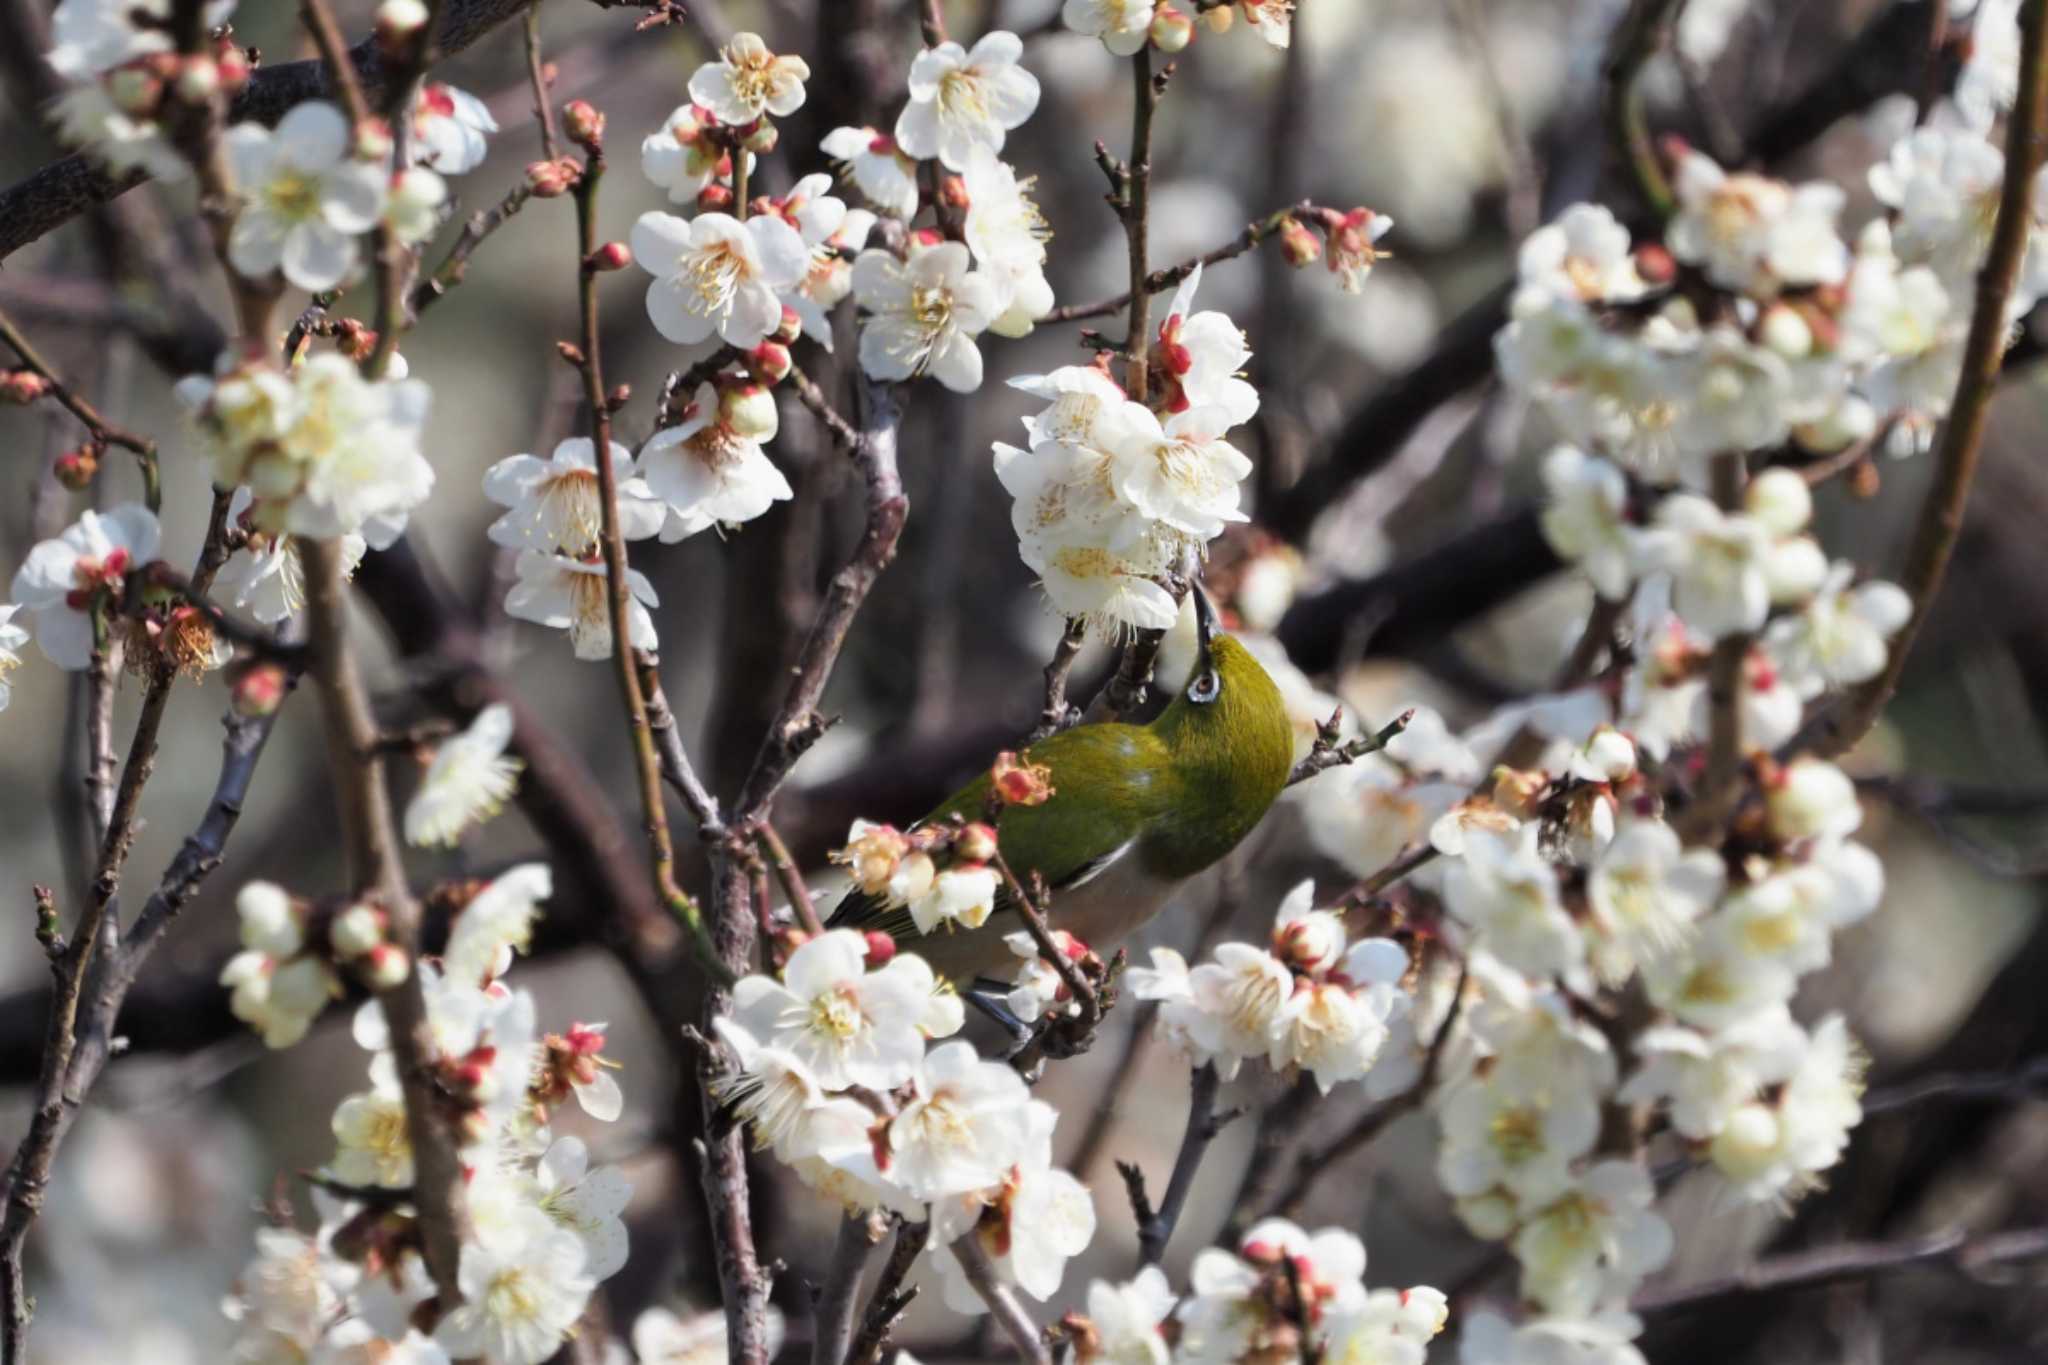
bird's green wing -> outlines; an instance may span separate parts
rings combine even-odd
[[[1029,747],[1022,758],[1049,767],[1054,794],[1041,805],[1008,807],[998,825],[999,845],[1007,863],[1027,888],[1036,873],[1053,893],[1086,882],[1128,851],[1167,796],[1163,781],[1166,764],[1164,745],[1149,728],[1115,723],[1098,723],[1066,730]],[[830,926],[883,931],[905,944],[919,936],[908,911],[857,891],[849,892],[830,917]],[[981,819],[986,808],[990,780],[983,774],[919,822],[920,826],[953,818]],[[1007,888],[999,893],[990,927],[1012,906]]]

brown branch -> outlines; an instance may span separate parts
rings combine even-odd
[[[523,34],[528,78],[532,93],[534,116],[540,133],[542,153],[545,160],[556,161],[561,157],[560,141],[546,67],[543,61],[539,19],[541,0],[531,0],[523,19]]]
[[[1678,5],[1678,0],[1633,0],[1612,35],[1603,67],[1603,107],[1609,142],[1624,161],[1645,204],[1659,219],[1669,217],[1675,206],[1672,190],[1650,134],[1640,88],[1640,73],[1664,44],[1667,26]]]
[[[1123,190],[1119,211],[1125,225],[1130,269],[1129,317],[1124,348],[1127,362],[1125,387],[1131,399],[1141,403],[1147,398],[1150,296],[1148,255],[1152,125],[1161,86],[1155,86],[1149,43],[1132,56],[1133,102],[1131,149],[1128,163],[1122,174]],[[1170,63],[1162,77],[1173,70]]]
[[[1943,1269],[1967,1278],[1977,1278],[1996,1266],[2048,1257],[2048,1228],[2032,1228],[1974,1236],[1955,1229],[1897,1242],[1852,1242],[1766,1258],[1739,1272],[1693,1284],[1638,1291],[1629,1304],[1630,1311],[1644,1316],[1726,1307],[1733,1301],[1866,1279],[1921,1268]]]
[[[464,281],[472,257],[485,241],[524,207],[533,194],[532,187],[523,181],[507,192],[496,205],[472,214],[438,266],[415,285],[409,296],[408,305],[415,318]]]
[[[719,804],[702,783],[683,744],[678,724],[660,681],[658,658],[643,651],[638,658],[649,723],[658,747],[662,777],[681,797],[698,825],[700,837],[708,841],[723,837],[725,830]]]
[[[0,337],[14,353],[22,365],[42,378],[48,386],[49,394],[85,426],[97,444],[118,446],[136,454],[144,476],[147,502],[153,511],[159,509],[160,499],[156,446],[154,441],[108,421],[93,405],[75,392],[41,356],[11,319],[0,313]]]
[[[854,1336],[863,1271],[874,1247],[869,1215],[849,1213],[842,1216],[825,1282],[821,1287],[814,1307],[811,1365],[845,1365]]]
[[[1180,1218],[1201,1163],[1216,1135],[1238,1114],[1234,1111],[1218,1114],[1214,1108],[1221,1081],[1213,1063],[1205,1063],[1191,1070],[1188,1118],[1165,1193],[1155,1208],[1143,1195],[1143,1177],[1135,1163],[1119,1163],[1139,1221],[1140,1267],[1159,1264]]]
[[[1897,687],[1907,659],[1931,609],[1959,537],[2009,333],[2006,312],[2031,232],[2030,194],[2048,136],[2048,16],[2038,4],[2022,9],[2020,70],[2017,99],[2009,120],[2004,181],[1988,254],[1978,277],[1975,304],[1954,399],[1935,454],[1935,481],[1920,515],[1900,584],[1912,599],[1912,615],[1891,642],[1884,672],[1855,690],[1821,726],[1813,747],[1823,757],[1839,755],[1853,746],[1873,725]]]
[[[94,167],[84,155],[72,155],[42,168],[0,193],[0,260],[95,205],[104,203],[148,180],[140,171],[117,179]],[[336,98],[333,80],[320,60],[312,59],[259,69],[228,109],[229,118],[273,124],[290,108],[307,100]],[[440,14],[433,49],[445,59],[463,51],[500,24],[520,13],[531,0],[449,0]],[[387,98],[395,69],[370,38],[349,49],[350,63],[358,73],[365,93],[373,102]]]
[[[1026,744],[1034,744],[1079,722],[1080,714],[1067,700],[1068,683],[1072,668],[1086,640],[1086,624],[1081,618],[1070,618],[1066,625],[1052,657],[1044,670],[1045,698],[1038,724],[1027,738]]]
[[[890,1254],[879,1277],[858,1331],[844,1356],[848,1365],[877,1365],[896,1322],[918,1291],[916,1285],[904,1286],[928,1241],[930,1230],[929,1222],[899,1223]]]
[[[860,441],[860,434],[832,404],[821,388],[799,368],[792,366],[787,378],[794,388],[800,400],[824,426],[843,453],[855,453]]]
[[[1940,1072],[1867,1093],[1860,1102],[1865,1118],[1936,1102],[2015,1103],[2039,1098],[2048,1093],[2048,1057],[2037,1057],[2015,1070],[1983,1072]]]
[[[1381,751],[1411,723],[1415,711],[1411,708],[1404,711],[1373,735],[1346,742],[1341,739],[1342,707],[1319,725],[1316,739],[1309,753],[1292,768],[1288,780],[1290,786],[1307,780],[1331,768],[1347,765],[1362,757]]]
[[[1312,205],[1304,201],[1280,209],[1250,223],[1228,243],[1167,268],[1151,272],[1144,278],[1144,290],[1149,295],[1155,295],[1175,288],[1201,267],[1211,266],[1247,253],[1284,227],[1291,218],[1302,217],[1303,221],[1314,211]],[[1089,303],[1056,307],[1040,322],[1055,323],[1083,320],[1122,312],[1132,301],[1133,295],[1127,291],[1110,298]]]
[[[1010,1289],[998,1281],[976,1229],[970,1230],[950,1246],[961,1266],[965,1277],[987,1307],[993,1319],[1010,1338],[1022,1357],[1035,1365],[1052,1365],[1052,1357],[1037,1326],[1029,1318]]]
[[[1709,723],[1704,774],[1694,803],[1685,809],[1680,824],[1687,841],[1715,846],[1739,799],[1744,765],[1744,748],[1741,699],[1745,666],[1752,640],[1749,632],[1730,632],[1715,642],[1708,665],[1707,688]],[[1742,452],[1724,452],[1713,459],[1712,479],[1715,501],[1729,516],[1739,513],[1746,472]]]
[[[775,873],[800,924],[809,935],[817,936],[825,931],[811,894],[789,849],[770,823],[764,818],[754,826],[755,837]]]
[[[93,850],[103,847],[113,819],[116,759],[113,741],[114,710],[121,653],[121,642],[111,639],[92,653],[88,672],[85,729],[87,740],[87,758],[84,776]]]

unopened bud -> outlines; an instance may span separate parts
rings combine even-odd
[[[963,177],[956,175],[945,175],[939,181],[939,203],[946,208],[963,212],[970,208],[970,199]]]
[[[26,369],[18,369],[0,373],[0,401],[18,405],[24,405],[34,402],[49,392],[50,384],[44,377],[34,371]]]
[[[745,381],[724,388],[720,394],[720,422],[740,436],[755,440],[762,440],[773,436],[778,429],[779,419],[773,396],[766,387],[758,383]]]
[[[1637,274],[1645,283],[1655,286],[1667,285],[1675,278],[1677,271],[1676,260],[1666,248],[1657,243],[1646,243],[1636,248],[1634,255],[1634,261]]]
[[[383,921],[376,911],[365,905],[356,904],[335,916],[329,931],[329,941],[337,958],[346,961],[368,954],[384,941]]]
[[[1813,352],[1815,338],[1812,330],[1801,313],[1788,305],[1781,303],[1770,306],[1758,324],[1757,338],[1766,348],[1789,360],[1804,359]]]
[[[897,946],[893,937],[885,932],[876,930],[865,933],[866,953],[866,964],[870,969],[883,967],[896,955]]]
[[[741,145],[746,151],[759,155],[764,155],[774,152],[779,142],[779,131],[775,125],[764,119],[759,121],[741,139]]]
[[[81,446],[58,455],[53,465],[54,476],[59,484],[71,491],[82,491],[91,485],[98,471],[98,454],[91,446]]]
[[[1211,31],[1218,34],[1226,33],[1232,28],[1234,21],[1234,9],[1228,5],[1221,5],[1207,11],[1204,17]]]
[[[1005,751],[998,755],[990,771],[993,789],[1007,805],[1040,806],[1054,794],[1049,766],[1022,762],[1016,753]]]
[[[606,121],[604,115],[588,102],[580,99],[570,101],[562,110],[564,130],[571,140],[591,151],[601,149]]]
[[[632,254],[626,243],[614,240],[602,244],[586,257],[584,263],[585,268],[593,272],[607,272],[622,269],[632,263]]]
[[[369,118],[356,125],[352,153],[355,159],[363,162],[378,163],[388,161],[393,154],[394,142],[390,125],[380,118]]]
[[[802,928],[794,925],[783,928],[774,935],[775,958],[779,962],[784,962],[812,937]]]
[[[273,663],[259,662],[251,665],[233,678],[230,684],[231,707],[239,717],[256,717],[272,715],[279,709],[287,692],[287,675],[282,667]]]
[[[998,850],[998,838],[995,830],[985,823],[977,822],[964,825],[955,842],[955,848],[960,857],[976,863],[986,863],[994,858]]]
[[[232,95],[240,91],[248,82],[252,69],[248,54],[234,43],[231,37],[223,36],[216,44],[214,60],[221,88],[224,93]]]
[[[1803,530],[1812,518],[1812,499],[1810,490],[1804,478],[1791,470],[1780,467],[1764,470],[1752,479],[1744,491],[1744,510],[1776,536],[1791,536]]]
[[[411,959],[404,950],[393,944],[385,942],[371,947],[359,960],[358,966],[364,985],[374,993],[381,994],[397,988],[409,978],[411,970]]]
[[[581,366],[585,361],[585,357],[580,347],[571,342],[564,340],[557,340],[556,345],[557,353],[562,360],[572,365]]]
[[[375,10],[374,35],[379,47],[388,54],[394,55],[404,52],[430,16],[426,5],[420,0],[384,0]]]
[[[699,212],[722,212],[732,207],[734,200],[734,193],[729,187],[714,182],[706,185],[698,194],[696,201]]]
[[[572,160],[562,158],[553,160],[543,160],[530,163],[526,170],[527,183],[534,197],[541,198],[559,197],[573,188],[580,176],[580,167]]]
[[[790,373],[793,364],[788,347],[777,341],[766,340],[750,352],[747,361],[750,372],[765,383],[772,385],[778,383]]]
[[[1279,235],[1279,245],[1288,263],[1296,268],[1304,268],[1314,264],[1321,258],[1323,247],[1315,232],[1297,218],[1289,217],[1282,225]]]
[[[217,65],[210,56],[198,55],[190,58],[182,63],[178,74],[177,89],[179,96],[186,101],[197,104],[207,100],[220,89],[221,82]]]
[[[794,343],[802,334],[802,318],[791,305],[783,304],[781,320],[771,339],[787,344]]]
[[[349,359],[360,362],[367,359],[375,350],[378,337],[377,332],[356,319],[344,319],[338,326],[335,338],[337,350]]]
[[[1148,32],[1149,42],[1163,53],[1175,54],[1184,50],[1194,37],[1193,20],[1173,5],[1163,5],[1156,10]]]
[[[607,411],[615,413],[629,402],[632,394],[631,384],[622,383],[613,387],[606,395],[606,405]]]
[[[943,245],[946,239],[942,231],[934,227],[924,227],[912,231],[908,236],[907,243],[913,254],[919,250]]]

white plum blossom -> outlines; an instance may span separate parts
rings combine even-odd
[[[844,168],[844,173],[870,204],[883,213],[906,222],[916,215],[919,201],[915,159],[904,155],[891,135],[866,127],[840,127],[829,132],[821,142],[821,151]]]
[[[955,924],[964,929],[978,928],[988,920],[1000,888],[1000,879],[995,870],[987,865],[961,863],[938,872],[927,890],[909,898],[907,902],[913,921],[920,934],[931,934],[942,924]]]
[[[1146,1266],[1130,1282],[1115,1284],[1100,1280],[1091,1281],[1086,1295],[1087,1317],[1095,1335],[1081,1348],[1080,1357],[1083,1362],[1111,1362],[1115,1365],[1169,1365],[1171,1354],[1160,1327],[1171,1316],[1178,1297],[1159,1266]]]
[[[287,1228],[259,1228],[254,1235],[256,1253],[236,1278],[233,1294],[225,1306],[230,1317],[250,1328],[272,1332],[301,1348],[314,1344],[343,1309],[344,1299],[361,1273],[352,1265],[328,1254],[318,1240]]]
[[[855,1085],[886,1092],[911,1079],[924,1055],[925,1037],[919,1027],[935,987],[930,967],[912,954],[900,954],[875,971],[866,968],[867,944],[858,932],[836,929],[806,941],[787,959],[780,982],[759,974],[743,978],[734,988],[732,1017],[753,1036],[800,1059],[820,1086],[834,1091]]]
[[[988,1307],[963,1272],[951,1243],[964,1236],[976,1236],[999,1283],[1013,1284],[1038,1300],[1050,1299],[1059,1289],[1066,1262],[1086,1249],[1096,1230],[1096,1217],[1089,1192],[1073,1175],[1052,1165],[1051,1136],[1057,1115],[1049,1105],[1031,1100],[1013,1120],[1026,1132],[1028,1152],[994,1188],[938,1201],[932,1211],[932,1259],[939,1270],[946,1303],[957,1311],[978,1314]]]
[[[68,80],[85,80],[144,56],[171,50],[172,40],[168,25],[171,9],[170,0],[62,0],[48,16],[52,46],[43,56],[52,69]],[[204,7],[204,21],[209,27],[224,23],[233,11],[235,0],[209,0]]]
[[[370,1067],[371,1089],[349,1095],[337,1107],[330,1123],[338,1147],[327,1167],[335,1179],[353,1186],[405,1189],[413,1183],[415,1166],[405,1106],[392,1053],[378,1053]]]
[[[587,1271],[585,1247],[578,1236],[535,1210],[519,1236],[463,1244],[457,1281],[463,1302],[443,1318],[435,1330],[435,1340],[455,1358],[487,1357],[504,1365],[539,1365],[553,1355],[573,1329],[596,1283]]]
[[[650,1308],[635,1319],[631,1334],[633,1357],[640,1365],[723,1365],[727,1358],[727,1328],[725,1315],[717,1310],[696,1314],[685,1321],[667,1308]],[[785,1320],[779,1310],[770,1305],[766,1313],[766,1352],[771,1359],[780,1353],[786,1332]]]
[[[382,165],[356,157],[349,120],[336,106],[320,100],[295,105],[273,130],[256,123],[241,123],[228,130],[223,142],[244,203],[235,219],[228,245],[229,260],[238,273],[255,280],[280,270],[290,284],[313,293],[334,288],[348,277],[358,261],[360,236],[375,226],[386,203],[388,172]]]
[[[1548,499],[1540,518],[1545,537],[1563,559],[1576,563],[1602,597],[1615,602],[1625,598],[1634,580],[1636,555],[1635,533],[1629,519],[1629,497],[1626,479],[1615,465],[1569,445],[1556,446],[1543,461],[1542,474]]]
[[[1717,1171],[1745,1198],[1761,1203],[1796,1196],[1817,1183],[1818,1174],[1838,1162],[1850,1130],[1860,1121],[1865,1059],[1841,1016],[1831,1014],[1812,1031],[1795,1065],[1769,1097],[1761,1096],[1733,1110],[1707,1149]]]
[[[1839,283],[1846,275],[1850,255],[1835,226],[1845,198],[1841,188],[1823,181],[1796,186],[1749,172],[1727,172],[1702,153],[1691,151],[1681,157],[1673,185],[1679,205],[1667,231],[1666,243],[1677,260],[1702,266],[1713,283],[1762,298],[1773,297],[1780,288]]]
[[[1595,967],[1609,984],[1618,984],[1640,963],[1657,960],[1682,947],[1694,921],[1713,906],[1726,876],[1718,856],[1707,849],[1684,850],[1671,826],[1657,820],[1634,820],[1618,833],[1588,873],[1586,891],[1595,931],[1591,951]]]
[[[70,86],[51,103],[50,112],[60,141],[83,152],[112,176],[126,176],[139,171],[162,182],[175,183],[190,177],[190,166],[166,135],[163,126],[152,118],[139,117],[123,109],[111,96],[106,83],[87,81]]]
[[[1193,311],[1193,302],[1203,274],[1199,264],[1177,288],[1165,319],[1161,324],[1151,363],[1162,372],[1163,400],[1168,410],[1177,413],[1190,408],[1211,407],[1222,411],[1230,428],[1250,421],[1258,410],[1258,392],[1241,375],[1251,353],[1243,333],[1227,315],[1216,310]]]
[[[1001,1181],[1005,1172],[1028,1154],[1031,1138],[1018,1116],[1030,1093],[1017,1073],[1005,1064],[981,1060],[970,1043],[955,1041],[931,1049],[912,1081],[912,1093],[889,1123],[879,1145],[887,1153],[882,1167],[889,1180],[914,1199],[928,1201],[984,1189]]]
[[[1912,601],[1902,589],[1888,582],[1873,581],[1852,587],[1854,566],[1837,561],[1819,590],[1801,611],[1771,621],[1764,638],[1769,654],[1795,695],[1807,699],[1864,682],[1882,673],[1888,658],[1887,640],[1903,627],[1912,614]]]
[[[1697,930],[1683,952],[1640,964],[1649,998],[1683,1024],[1712,1033],[1788,1002],[1797,984],[1794,974],[1776,959],[1757,954],[1735,923],[1716,914],[1696,922]]]
[[[1625,1313],[1595,1317],[1563,1316],[1535,1319],[1516,1325],[1495,1313],[1482,1310],[1465,1319],[1461,1326],[1459,1365],[1647,1365],[1632,1339],[1641,1331],[1640,1322]]]
[[[765,116],[786,117],[804,105],[805,96],[803,82],[811,77],[808,64],[798,56],[773,54],[757,34],[741,31],[721,50],[718,61],[701,65],[691,77],[688,88],[691,99],[725,125],[744,128]]]
[[[816,1156],[835,1132],[834,1115],[827,1093],[803,1063],[792,1052],[763,1042],[725,1015],[713,1020],[717,1035],[736,1056],[741,1070],[717,1084],[716,1093],[753,1129],[756,1146],[771,1149],[785,1162]]]
[[[1044,272],[1050,232],[1036,203],[1029,196],[1030,180],[1019,180],[1014,170],[987,148],[977,146],[972,152],[963,178],[968,199],[963,234],[977,265],[997,286],[998,302],[989,328],[1004,336],[1022,336],[1053,307],[1053,294]]]
[[[571,437],[560,442],[547,460],[531,454],[515,454],[494,462],[485,473],[483,487],[486,498],[509,509],[491,524],[487,533],[492,543],[514,549],[559,550],[575,556],[594,551],[602,535],[602,504],[594,445],[590,437]],[[624,446],[611,441],[608,454],[616,485],[616,500],[621,536],[628,541],[656,536],[666,520],[666,509],[636,470],[634,458]]]
[[[507,593],[504,611],[513,618],[569,631],[576,658],[588,660],[609,658],[614,648],[606,570],[601,560],[575,558],[533,550],[521,550],[514,563],[515,581]],[[633,649],[652,650],[658,647],[658,636],[649,608],[660,605],[654,587],[639,570],[625,568],[628,593],[628,638]]]
[[[617,1166],[591,1167],[588,1147],[580,1138],[560,1136],[547,1149],[535,1168],[537,1206],[559,1225],[574,1233],[582,1243],[586,1257],[584,1272],[593,1281],[604,1281],[623,1267],[628,1257],[628,1234],[621,1215],[631,1196],[631,1186]]]
[[[1841,838],[1861,825],[1862,812],[1853,781],[1836,766],[1816,757],[1800,756],[1782,768],[1766,791],[1766,808],[1772,832],[1786,840]]]
[[[274,625],[297,614],[305,602],[305,576],[295,537],[284,534],[272,534],[255,526],[249,514],[253,501],[247,488],[237,488],[230,502],[229,519],[243,530],[242,541],[216,574],[214,593],[263,625]],[[361,533],[352,533],[340,537],[341,567],[344,575],[352,575],[369,547]]]
[[[1869,185],[1877,200],[1898,214],[1890,229],[1890,244],[1900,263],[1929,266],[1947,289],[1965,297],[1988,250],[2004,173],[2004,154],[1979,131],[1930,125],[1916,128],[1892,147],[1886,159],[1869,168]]]
[[[672,342],[691,346],[715,336],[742,350],[754,348],[781,325],[782,307],[779,295],[798,286],[809,268],[809,253],[797,231],[775,214],[761,214],[742,221],[726,213],[704,213],[689,221],[654,210],[638,218],[629,237],[634,260],[655,277],[647,292],[647,311],[658,332]]]
[[[0,603],[0,710],[5,710],[11,697],[10,675],[21,663],[19,651],[30,639],[29,631],[14,623],[13,618],[23,609],[17,602]]]
[[[1682,493],[1665,497],[1657,507],[1654,528],[1638,538],[1639,561],[1644,567],[1666,570],[1672,574],[1672,606],[1690,630],[1711,641],[1728,634],[1754,632],[1764,624],[1772,599],[1771,561],[1778,545],[1763,524],[1746,514],[1725,512],[1705,497]]]
[[[1216,537],[1228,523],[1249,519],[1240,509],[1241,483],[1253,468],[1251,460],[1219,436],[1230,420],[1221,408],[1191,408],[1168,417],[1163,424],[1146,407],[1128,403],[1122,417],[1122,431],[1113,454],[1110,475],[1116,494],[1142,518],[1200,545]]]
[[[488,135],[500,129],[485,103],[470,93],[441,82],[426,82],[420,86],[414,109],[412,157],[415,164],[446,175],[462,175],[481,166],[488,152]]]
[[[404,830],[407,841],[417,846],[440,845],[452,847],[466,829],[495,815],[515,789],[523,760],[504,755],[514,733],[510,707],[496,702],[480,710],[466,729],[440,743],[404,813]]]
[[[1593,1091],[1564,1076],[1552,1078],[1515,1074],[1515,1069],[1501,1065],[1484,1080],[1471,1080],[1454,1087],[1441,1103],[1442,1144],[1438,1157],[1438,1177],[1446,1191],[1461,1201],[1460,1212],[1471,1221],[1470,1202],[1502,1190],[1524,1212],[1546,1207],[1571,1188],[1573,1163],[1591,1151],[1599,1132],[1599,1104]]]
[[[1713,1035],[1675,1025],[1644,1029],[1635,1040],[1639,1069],[1616,1094],[1623,1103],[1663,1102],[1674,1130],[1695,1142],[1711,1139],[1725,1127],[1731,1114],[1760,1094],[1765,1085],[1788,1077],[1805,1048],[1805,1035],[1784,1008],[1763,1010]]]
[[[533,922],[540,916],[539,904],[553,895],[552,873],[547,864],[535,862],[515,865],[495,877],[465,903],[456,915],[441,962],[447,981],[475,986],[501,975],[509,967],[513,954],[528,949]]]
[[[687,104],[676,108],[660,128],[646,136],[641,143],[641,168],[646,178],[666,192],[669,201],[676,204],[691,204],[704,189],[732,171],[731,155],[715,138],[704,135],[704,125],[712,120],[710,113]],[[742,152],[751,168],[753,153]]]
[[[675,542],[716,526],[737,526],[766,513],[775,503],[794,497],[786,476],[764,452],[763,443],[774,438],[780,425],[773,400],[742,405],[725,402],[709,382],[700,386],[680,423],[658,430],[642,449],[639,469],[649,491],[666,511],[660,537],[666,542]]]
[[[919,161],[937,157],[948,170],[964,174],[976,146],[1000,153],[1007,133],[1027,120],[1039,104],[1040,88],[1037,79],[1020,65],[1024,45],[1016,34],[998,29],[983,36],[971,50],[951,41],[924,50],[913,60],[908,78],[910,100],[897,119],[893,136],[904,154]]]
[[[1672,1229],[1652,1208],[1656,1194],[1648,1173],[1633,1161],[1603,1160],[1587,1168],[1557,1200],[1528,1216],[1510,1244],[1522,1267],[1522,1295],[1554,1312],[1583,1314],[1628,1290],[1669,1261],[1674,1245]]]
[[[854,262],[852,284],[857,303],[871,315],[861,329],[860,360],[863,371],[880,380],[906,380],[928,374],[953,392],[966,393],[979,389],[983,374],[982,358],[973,339],[993,323],[1003,307],[1003,294],[991,275],[972,270],[968,247],[950,242],[915,250],[907,262],[882,249],[863,250]]]
[[[1069,30],[1086,36],[1099,37],[1112,56],[1131,57],[1147,44],[1155,10],[1154,0],[1065,0],[1061,13],[1062,21]]]
[[[1554,221],[1525,238],[1517,256],[1518,281],[1561,297],[1588,303],[1633,301],[1648,291],[1635,263],[1628,231],[1603,205],[1574,204]]]
[[[1533,823],[1511,832],[1471,831],[1465,836],[1463,854],[1445,873],[1445,898],[1450,911],[1473,930],[1473,943],[1508,964],[1535,977],[1572,972],[1582,964],[1585,946],[1580,932],[1564,909],[1554,867],[1538,849],[1539,828]]]
[[[128,576],[157,558],[161,532],[156,516],[140,503],[127,503],[99,513],[89,508],[57,537],[34,545],[16,572],[9,591],[14,604],[32,614],[38,646],[50,661],[65,670],[82,671],[90,666],[95,640],[95,614],[110,614],[119,606]]]

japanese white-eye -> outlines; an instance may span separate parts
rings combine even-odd
[[[1041,804],[1011,806],[1000,817],[997,842],[1004,859],[1027,888],[1040,876],[1048,890],[1047,920],[1104,956],[1161,910],[1185,883],[1227,855],[1260,821],[1287,784],[1293,761],[1293,730],[1279,690],[1249,650],[1218,630],[1214,609],[1196,588],[1197,652],[1190,675],[1173,702],[1146,725],[1111,722],[1081,724],[1031,744],[1019,759],[1049,769],[1053,794]],[[908,912],[856,891],[839,904],[832,925],[888,932],[902,949],[924,956],[938,973],[964,988],[978,977],[1008,976],[1020,962],[1003,939],[1023,927],[1004,891],[984,924],[971,930],[947,923],[919,936]],[[987,808],[991,778],[985,774],[959,791],[919,823],[982,819]]]

